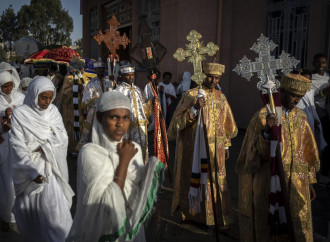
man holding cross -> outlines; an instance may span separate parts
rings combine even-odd
[[[231,139],[237,135],[237,129],[231,109],[225,96],[223,93],[215,89],[224,70],[224,66],[217,63],[207,63],[203,65],[203,72],[206,76],[200,89],[196,88],[189,90],[185,93],[177,107],[172,119],[168,132],[168,136],[169,140],[176,140],[177,144],[176,152],[176,172],[174,178],[174,195],[172,203],[172,213],[180,206],[182,213],[183,220],[188,220],[202,224],[211,226],[216,224],[214,218],[216,217],[218,228],[225,229],[233,223],[229,190],[227,185],[226,176],[225,160],[229,158],[229,148],[231,145]],[[196,133],[200,126],[200,121],[198,113],[203,109],[204,122],[207,140],[199,143]],[[195,158],[203,153],[208,153],[209,162],[201,156],[201,170],[196,169],[199,161]],[[198,93],[203,93],[203,96],[197,97]],[[213,178],[209,178],[208,174],[212,174]],[[214,206],[216,210],[216,216],[214,216]],[[213,184],[213,191],[211,192],[211,184]],[[201,151],[201,147],[207,150]],[[215,199],[213,201],[211,193]]]
[[[254,115],[247,129],[238,160],[236,164],[236,170],[239,175],[239,217],[240,235],[242,241],[313,241],[313,233],[311,207],[311,201],[317,196],[311,184],[316,183],[316,173],[319,169],[319,160],[317,146],[305,113],[296,106],[300,100],[311,87],[311,81],[303,76],[295,74],[283,75],[280,85],[280,98],[282,106],[282,113],[279,119],[274,113],[268,114],[267,108],[263,108]],[[281,196],[282,190],[272,188],[271,183],[270,160],[271,128],[275,125],[280,125],[281,129],[282,154],[281,161],[283,168],[287,193],[285,201],[280,199],[274,207],[272,201]],[[280,209],[276,216],[280,220],[276,230],[273,229],[274,225],[270,226],[270,213],[287,202],[290,209],[290,217],[287,217],[287,213]],[[289,223],[292,219],[292,230],[290,230]],[[286,237],[292,233],[291,238]],[[269,196],[270,191],[273,195]]]

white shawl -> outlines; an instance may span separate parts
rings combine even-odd
[[[314,135],[318,145],[319,150],[323,150],[327,145],[327,144],[323,136],[322,126],[318,115],[316,111],[316,109],[314,101],[315,91],[313,90],[309,90],[304,96],[297,105],[297,107],[303,110],[306,114],[308,122]]]
[[[330,84],[329,75],[327,72],[324,72],[324,75],[322,76],[317,73],[313,74],[312,75],[312,82],[311,89],[315,91],[315,102],[316,106],[322,109],[326,109],[326,97],[320,97],[319,94],[321,90],[325,88]]]
[[[16,195],[22,194],[27,195],[34,193],[41,192],[44,185],[48,183],[48,180],[51,175],[55,176],[67,199],[70,205],[74,194],[68,183],[68,171],[66,158],[68,141],[67,134],[63,124],[62,118],[56,107],[52,103],[47,109],[43,110],[38,106],[38,95],[43,92],[48,91],[54,91],[54,99],[55,97],[55,88],[51,81],[45,77],[37,77],[29,84],[27,95],[22,106],[15,109],[12,115],[12,125],[11,142],[13,150],[12,154],[13,170],[13,178]],[[45,176],[45,183],[39,184],[32,181],[39,175]],[[43,152],[36,152],[37,147],[42,147]]]
[[[12,109],[22,104],[25,96],[21,93],[14,90],[8,95],[2,92],[0,88],[0,116],[1,117],[5,116],[5,110],[10,107]],[[3,85],[9,82],[13,82],[15,86],[13,75],[12,77],[9,72],[1,72],[0,75],[0,87],[2,86]],[[1,132],[1,128],[0,126],[0,130]]]
[[[0,217],[3,221],[7,222],[14,221],[11,218],[11,212],[15,197],[13,184],[12,179],[11,165],[11,161],[9,158],[8,151],[10,144],[9,139],[9,135],[10,131],[2,134],[2,125],[0,125],[0,134],[4,141],[0,145],[0,208]],[[8,95],[3,93],[0,88],[0,118],[5,116],[5,111],[8,107],[13,109],[18,106],[22,105],[25,96],[21,93],[14,90]],[[0,87],[5,84],[9,82],[13,82],[13,77],[7,72],[2,72],[0,75]]]
[[[14,79],[14,90],[18,90],[20,83],[20,77],[15,67],[11,66],[9,63],[5,62],[1,62],[0,65],[0,72],[7,71],[11,70],[12,72],[11,76],[12,75]]]
[[[110,140],[104,131],[102,126],[97,120],[95,114],[92,131],[92,143],[85,144],[80,151],[78,159],[77,195],[78,199],[77,204],[77,208],[72,227],[68,237],[67,241],[85,242],[104,241],[120,241],[131,240],[138,234],[140,227],[145,221],[154,204],[155,200],[163,178],[163,164],[157,159],[151,159],[148,163],[147,167],[144,167],[141,148],[137,143],[133,142],[138,151],[129,164],[123,193],[117,183],[113,181],[116,169],[119,163],[119,157],[117,153],[117,146],[119,142]]]

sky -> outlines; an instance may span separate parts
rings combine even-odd
[[[82,38],[82,15],[80,15],[80,0],[61,0],[62,4],[62,8],[68,10],[70,16],[72,17],[74,26],[73,32],[71,34],[72,43],[78,39]],[[20,10],[21,6],[30,4],[30,0],[1,0],[0,9],[0,15],[7,8],[8,8],[10,4],[12,5],[16,13]]]

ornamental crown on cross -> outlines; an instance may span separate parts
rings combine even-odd
[[[257,85],[258,89],[264,93],[266,93],[269,88],[274,92],[279,86],[279,81],[275,79],[275,75],[277,70],[281,71],[284,75],[290,73],[293,69],[294,66],[295,68],[300,61],[291,56],[283,50],[278,60],[273,56],[269,53],[274,50],[277,46],[274,42],[270,40],[262,34],[253,45],[250,49],[260,55],[256,58],[254,63],[245,56],[241,59],[237,65],[233,70],[239,75],[245,78],[249,81],[255,71],[257,74],[257,76],[260,80]]]
[[[187,39],[190,43],[186,45],[187,49],[185,50],[181,48],[177,49],[173,56],[176,59],[181,62],[187,58],[189,63],[192,63],[194,68],[194,73],[192,77],[190,78],[193,80],[200,86],[206,77],[206,76],[202,71],[202,60],[205,60],[205,55],[207,54],[210,56],[214,56],[219,49],[219,47],[212,42],[209,42],[205,47],[203,41],[199,41],[202,37],[202,35],[195,30],[192,30],[187,37]]]
[[[107,22],[109,25],[109,29],[105,30],[105,34],[103,34],[101,30],[100,30],[98,34],[93,37],[97,42],[99,46],[103,42],[105,43],[110,52],[110,58],[112,62],[115,57],[118,61],[119,60],[119,56],[116,51],[117,50],[118,50],[120,45],[122,45],[125,50],[130,41],[128,38],[125,33],[121,36],[119,31],[117,31],[118,27],[120,24],[117,20],[115,16],[113,15],[111,19]]]

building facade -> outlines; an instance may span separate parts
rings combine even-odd
[[[256,87],[257,80],[254,76],[249,82],[232,71],[244,55],[253,61],[257,56],[250,48],[262,33],[275,42],[279,47],[273,53],[276,57],[284,50],[300,60],[299,68],[306,68],[311,70],[313,57],[317,53],[326,53],[330,58],[330,0],[324,0],[205,0],[201,1],[181,0],[81,0],[81,13],[83,17],[83,52],[86,57],[96,58],[101,57],[104,61],[108,54],[105,44],[99,47],[93,37],[99,30],[104,30],[108,27],[106,22],[114,14],[120,23],[119,32],[127,34],[131,42],[127,50],[119,49],[120,59],[129,59],[130,52],[140,38],[139,29],[142,19],[147,19],[153,34],[152,38],[158,41],[167,48],[167,53],[159,66],[161,72],[169,71],[173,73],[173,80],[179,81],[184,71],[193,71],[192,64],[185,62],[179,62],[172,57],[177,48],[184,48],[187,43],[186,37],[193,28],[202,34],[204,42],[215,42],[220,48],[216,56],[217,61],[226,66],[226,70],[220,80],[220,85],[232,108],[238,127],[246,128],[252,116],[262,105],[261,99]],[[146,82],[146,72],[137,72],[137,85],[143,88]],[[208,57],[206,61],[214,62],[214,57]]]

